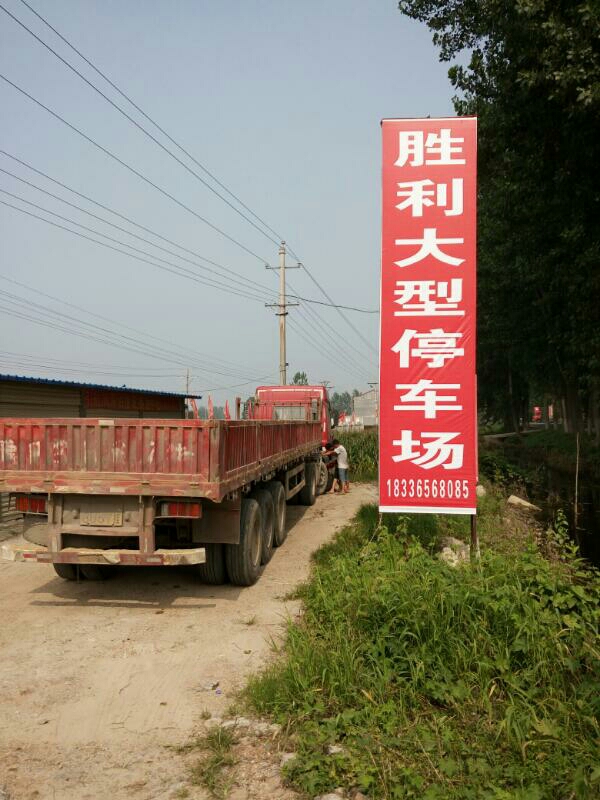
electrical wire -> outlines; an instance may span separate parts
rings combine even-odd
[[[341,336],[339,332],[332,326],[330,322],[315,309],[308,305],[299,307],[299,313],[306,318],[309,324],[317,324],[320,328],[329,330],[331,337],[331,342],[336,350],[344,356],[348,356],[347,350],[340,342],[347,342],[346,337]],[[346,344],[347,347],[352,349],[354,355],[362,360],[363,365],[366,364],[371,370],[374,359],[371,355],[366,355],[356,347]],[[289,285],[293,292],[295,290]]]
[[[0,78],[26,97],[113,159],[168,198],[248,253],[263,263],[269,262],[207,220],[167,191],[159,186],[140,172],[107,149],[65,119],[5,76],[0,72]],[[346,316],[343,311],[339,308],[306,266],[302,263],[302,266],[312,281],[353,331],[373,352],[377,353],[377,351]],[[290,253],[296,257],[294,252],[290,247]]]
[[[165,357],[152,351],[141,349],[145,346],[142,342],[140,348],[137,341],[129,337],[114,333],[102,327],[54,310],[40,304],[0,290],[1,299],[15,308],[1,307],[5,312],[13,316],[21,316],[30,321],[99,342],[165,361]],[[222,371],[211,368],[203,368],[203,371],[230,377],[246,377],[231,371]],[[23,316],[34,309],[50,319]],[[83,329],[69,328],[62,327],[63,322],[83,326]],[[182,360],[177,362],[171,357],[171,362],[187,367],[189,362]],[[121,343],[118,339],[133,342],[134,346]],[[58,322],[51,318],[57,316]],[[99,330],[99,334],[94,332]]]
[[[232,197],[264,227],[277,238],[275,239],[270,236],[217,191],[206,181],[167,148],[149,132],[85,77],[72,65],[32,31],[22,22],[1,5],[0,6],[9,16],[45,47],[139,129],[203,184],[207,188],[272,242],[278,246],[283,238],[275,231],[223,184],[149,116],[112,81],[41,15],[26,2],[21,0],[23,4],[41,21],[50,29],[146,119],[220,187]]]
[[[288,295],[288,298],[302,301],[303,302],[313,304],[340,309],[353,311],[368,314],[378,314],[380,313],[378,309],[368,309],[334,303],[330,303],[307,298],[296,295]]]
[[[0,290],[0,294],[7,296],[13,301],[26,306],[33,305],[47,313],[64,317],[70,321],[90,327],[110,336],[144,348],[153,347],[152,351],[149,355],[153,357],[159,356],[162,360],[169,360],[175,357],[181,360],[181,366],[195,366],[205,371],[232,377],[242,377],[246,371],[246,367],[233,364],[229,368],[226,361],[222,364],[216,364],[220,369],[214,369],[214,364],[199,360],[196,354],[191,360],[186,354],[155,345],[150,345],[144,341],[73,317],[68,316],[42,305],[36,304],[20,296]],[[103,316],[95,314],[80,306],[65,301],[53,295],[43,292],[18,281],[0,275],[1,279],[19,286],[31,292],[67,306],[85,314],[98,318],[112,324],[116,324],[129,329],[129,327]],[[136,331],[144,335],[145,332]],[[144,356],[149,354],[143,351]]]
[[[141,253],[145,255],[149,255],[154,258],[167,264],[177,267],[180,265],[173,265],[172,262],[167,261],[158,257],[153,254],[149,254],[145,251],[134,248],[126,243],[124,243],[119,240],[115,239],[95,230],[82,225],[72,220],[61,215],[56,214],[50,210],[36,204],[30,202],[19,196],[1,189],[0,191],[4,192],[12,197],[20,200],[46,213],[48,213],[61,219],[84,229],[95,234],[95,235],[99,235],[112,241],[125,246],[136,251]],[[318,349],[322,349],[323,346],[322,343],[313,343],[313,347],[314,346]],[[76,233],[74,234],[79,235],[76,231],[69,231],[71,230],[62,226],[58,226],[61,228],[69,232]],[[341,357],[345,359],[346,355],[338,345],[338,349],[341,353]],[[261,301],[264,298],[257,298],[254,294],[251,299],[257,299]],[[119,226],[116,226],[121,230],[128,234],[127,231]],[[152,246],[154,246],[153,243],[147,240],[143,240]],[[90,241],[94,241],[98,244],[105,244],[92,239]],[[180,275],[182,277],[189,277],[186,275],[181,275],[181,273],[175,273]],[[124,252],[125,255],[130,255],[132,254],[126,253],[123,250],[118,252]],[[7,173],[14,177],[19,177],[13,175],[13,173]],[[50,224],[54,224],[47,220],[43,220]],[[36,216],[35,214],[34,216],[39,219],[44,219]],[[98,218],[102,221],[106,221],[101,218]],[[335,358],[339,361],[339,356]],[[27,184],[31,185],[30,183],[25,181]],[[8,171],[2,170],[6,173]],[[16,210],[22,210],[21,208]],[[177,254],[173,254],[177,257]],[[160,265],[154,265],[160,267]],[[187,269],[186,272],[190,272]],[[212,283],[207,285],[213,285]],[[219,288],[217,285],[215,288]],[[79,209],[84,211],[84,209]],[[95,214],[91,216],[96,216]],[[84,238],[89,238],[88,236]],[[139,236],[135,238],[140,238]],[[182,267],[181,269],[186,269]],[[14,208],[14,206],[10,206]],[[332,341],[336,341],[335,339]]]
[[[79,205],[71,202],[11,172],[0,167],[1,172],[28,186],[97,220],[158,249],[195,266],[204,271],[218,276],[227,278],[227,274],[223,275],[215,270],[198,263],[169,249],[155,243],[86,209]],[[236,277],[237,281],[255,286],[272,295],[276,293],[271,288],[247,278],[242,274],[221,265],[217,265],[210,261],[223,271]],[[165,239],[153,231],[149,232],[161,239]],[[197,256],[197,258],[209,261],[202,256]],[[175,243],[172,244],[185,250]],[[130,220],[131,224],[138,224]],[[121,216],[117,212],[111,212]],[[144,226],[136,226],[141,228]]]
[[[3,81],[44,110],[112,159],[166,197],[225,238],[255,258],[263,263],[268,263],[268,261],[212,223],[143,174],[75,126],[1,73],[0,77]]]
[[[109,317],[95,313],[85,308],[67,301],[4,275],[0,274],[0,280],[10,283],[42,297],[51,300],[100,320],[119,327],[160,343],[167,344],[169,348],[144,343],[145,346],[152,346],[155,350],[163,353],[168,356],[174,356],[186,359],[189,367],[191,357],[195,363],[205,369],[209,369],[212,364],[224,369],[240,370],[245,371],[246,367],[242,365],[202,353],[176,344],[170,341],[117,321]],[[203,361],[197,361],[200,356]]]
[[[16,210],[52,225],[75,235],[80,236],[102,246],[107,247],[123,254],[152,265],[160,269],[164,269],[169,272],[173,272],[181,277],[185,277],[191,280],[202,283],[207,283],[207,282],[194,276],[193,273],[189,275],[163,267],[148,260],[119,249],[81,233],[72,230],[64,226],[45,219],[44,218],[8,203],[0,200],[0,204],[5,205]],[[121,242],[96,231],[71,220],[56,214],[44,208],[25,200],[22,198],[17,198],[45,212],[53,215],[64,220],[66,219],[70,224],[74,224],[81,227],[86,230],[91,231],[96,235],[102,236],[112,241],[116,241],[122,244]],[[313,340],[313,346],[318,350],[323,350],[323,343],[315,342]],[[231,293],[246,297],[247,295],[231,290],[226,290]],[[145,251],[141,251],[137,248],[133,248],[131,245],[124,245],[139,252],[145,253]],[[1,191],[14,197],[16,196],[4,190],[0,189]],[[345,353],[341,350],[341,357],[346,359]],[[250,297],[261,302],[262,302],[262,298]],[[334,360],[340,360],[340,356],[336,356]],[[152,255],[160,261],[166,261],[164,260]],[[352,369],[356,369],[355,365],[351,364]],[[210,370],[213,372],[219,372],[216,370]],[[207,285],[213,285],[211,282]],[[167,262],[166,263],[171,264],[171,262]],[[178,267],[178,265],[174,265],[173,266]]]
[[[249,295],[231,288],[223,288],[215,283],[195,275],[192,271],[178,265],[173,265],[177,269],[172,269],[139,256],[95,239],[85,234],[74,231],[60,224],[18,207],[4,201],[0,200],[0,204],[8,207],[79,237],[142,262],[200,284],[221,290],[247,299]],[[264,298],[253,296],[249,298],[261,303]],[[113,241],[117,241],[97,231],[96,234]],[[138,250],[130,245],[120,243],[134,250]],[[74,224],[85,229],[83,225],[74,222]],[[152,256],[158,260],[165,261],[158,257]],[[31,205],[36,205],[28,201],[23,200]],[[47,212],[59,216],[54,212]]]
[[[303,263],[301,265],[311,280],[317,287],[346,323],[369,349],[376,354],[378,353],[377,349],[366,339],[354,324],[347,317],[339,306],[337,306],[331,297],[316,279],[308,268]]]
[[[240,274],[219,263],[212,260],[193,251],[145,226],[125,215],[108,206],[103,204],[63,183],[44,172],[4,150],[0,149],[0,154],[6,156],[32,171],[64,189],[102,209],[118,217],[139,229],[144,231],[167,243],[172,245],[185,252],[217,268],[236,276]],[[263,285],[257,283],[249,278],[245,278],[246,282],[255,284],[258,288],[263,288],[268,291],[272,291]]]
[[[190,275],[198,275],[195,272],[172,262],[164,259],[157,255],[135,247],[127,243],[109,236],[95,229],[86,226],[76,221],[52,211],[7,190],[0,188],[0,192],[48,214],[89,232],[149,257],[168,265],[175,267]],[[234,288],[237,288],[237,284],[232,284],[231,279],[226,279],[230,282],[224,284],[213,279],[203,279],[206,285],[212,286],[229,291]],[[251,298],[263,302],[264,296],[256,294],[256,290],[246,289],[252,292]],[[160,247],[147,240],[143,240],[152,246]],[[139,238],[135,234],[128,234]],[[172,254],[179,258],[178,254]]]

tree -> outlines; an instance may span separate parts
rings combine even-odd
[[[350,415],[352,412],[352,399],[361,393],[355,388],[351,394],[347,391],[342,393],[334,392],[330,398],[330,408],[336,424],[341,413],[344,413]]]
[[[516,424],[531,393],[562,401],[569,430],[580,427],[584,414],[597,419],[600,394],[600,327],[597,322],[600,299],[600,239],[597,222],[600,211],[600,48],[600,15],[597,3],[568,0],[493,0],[471,3],[448,0],[404,0],[398,4],[402,12],[429,25],[443,61],[462,60],[449,69],[450,82],[460,94],[453,100],[458,114],[477,114],[479,131],[478,264],[478,378],[480,406],[496,417],[504,414]],[[464,51],[471,51],[468,63],[464,63]]]
[[[299,371],[294,374],[292,381],[292,385],[308,385],[308,378],[306,372],[299,372]]]

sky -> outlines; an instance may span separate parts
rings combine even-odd
[[[180,159],[181,165],[0,9],[0,73],[124,163],[120,163],[1,79],[0,93],[0,372],[134,387],[211,394],[216,403],[252,394],[256,385],[279,382],[279,340],[277,310],[264,304],[277,302],[278,272],[280,240],[286,240],[286,266],[302,268],[286,270],[288,294],[377,312],[379,300],[380,236],[380,120],[388,117],[452,116],[452,90],[427,28],[400,15],[396,0],[258,0],[186,1],[128,0],[26,0],[33,8],[196,160],[192,162],[19,0],[2,0],[2,5]],[[378,315],[290,299],[287,334],[288,381],[296,371],[306,371],[310,382],[328,381],[333,391],[364,390],[377,378]]]

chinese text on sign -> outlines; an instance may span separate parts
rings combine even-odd
[[[476,118],[383,120],[383,198],[380,369],[380,510],[475,514],[477,464],[475,346],[476,322]]]

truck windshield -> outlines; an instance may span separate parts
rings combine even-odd
[[[273,419],[278,420],[283,420],[306,421],[306,407],[299,405],[275,405],[274,408]]]

